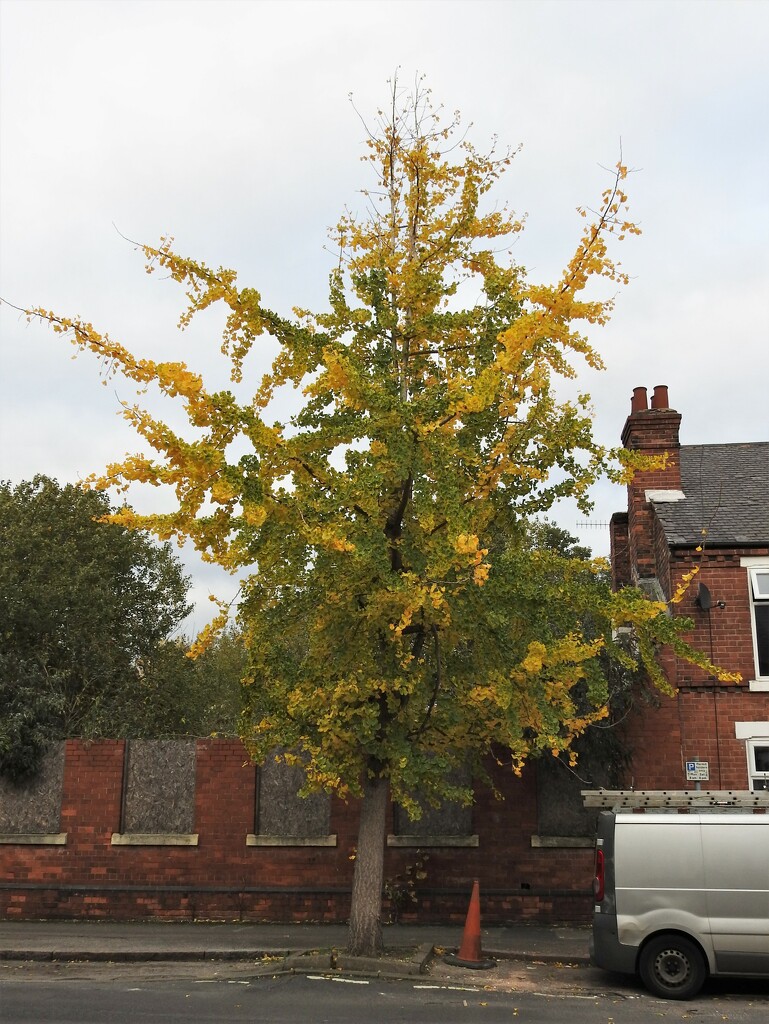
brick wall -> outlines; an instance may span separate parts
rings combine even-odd
[[[60,831],[67,833],[66,846],[0,844],[0,916],[7,918],[74,917],[287,920],[346,921],[353,868],[350,856],[356,843],[358,804],[331,798],[330,831],[338,837],[336,847],[246,847],[246,835],[253,832],[256,771],[238,740],[208,739],[197,742],[195,820],[198,846],[113,846],[111,838],[120,831],[124,762],[124,741],[66,742]],[[519,920],[587,921],[591,910],[592,851],[588,849],[532,849],[531,836],[537,832],[537,788],[533,768],[519,778],[493,761],[490,768],[495,786],[506,799],[497,801],[488,789],[479,790],[473,810],[473,831],[479,835],[478,848],[430,848],[426,882],[420,887],[418,904],[401,915],[404,920],[463,922],[474,877],[480,879],[484,920],[490,923]],[[415,860],[415,849],[392,848],[386,851],[385,877],[394,877]]]
[[[685,780],[685,762],[689,760],[708,761],[711,781],[702,784],[703,789],[748,790],[748,775],[745,742],[735,737],[735,723],[742,721],[769,721],[769,699],[765,693],[750,693],[745,687],[724,686],[680,691],[676,698],[660,697],[659,707],[641,707],[627,722],[625,728],[626,744],[632,760],[624,782],[626,788],[659,790],[695,788]]]
[[[698,648],[709,654],[719,666],[740,673],[746,682],[755,676],[750,603],[747,570],[739,563],[742,556],[769,556],[769,546],[760,548],[722,549],[705,550],[701,555],[687,550],[672,551],[671,563],[675,584],[695,564],[701,569],[679,607],[680,612],[692,618],[696,624],[693,638]],[[704,673],[691,667],[680,665],[678,671],[676,685],[695,685],[705,681]],[[698,582],[705,584],[711,593],[712,606],[709,611],[702,610],[695,603]]]

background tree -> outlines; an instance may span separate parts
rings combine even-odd
[[[138,532],[98,521],[112,510],[107,496],[39,476],[15,486],[0,482],[0,707],[0,770],[11,777],[33,772],[48,740],[81,735],[125,735],[132,724],[146,678],[162,644],[189,612],[187,601],[188,582],[169,545],[160,545]]]
[[[508,153],[481,155],[459,131],[459,118],[444,124],[420,89],[402,100],[396,86],[367,143],[372,182],[364,216],[344,215],[334,233],[340,260],[330,279],[329,312],[282,317],[264,305],[257,290],[237,287],[235,273],[178,256],[167,238],[159,247],[141,246],[152,268],[160,267],[186,288],[190,303],[180,325],[219,300],[228,308],[223,347],[238,385],[252,347],[263,334],[277,341],[279,353],[252,397],[239,402],[232,391],[210,392],[186,364],[143,361],[86,322],[39,309],[30,311],[142,387],[151,384],[182,403],[193,431],[187,438],[136,405],[124,412],[151,450],[109,467],[97,486],[171,485],[178,505],[170,514],[141,516],[124,509],[114,521],[192,539],[205,556],[233,570],[249,566],[238,615],[249,654],[250,711],[243,720],[243,739],[257,760],[279,745],[305,764],[308,786],[362,797],[350,926],[350,950],[376,952],[381,946],[380,918],[385,817],[388,795],[418,814],[415,797],[472,799],[470,791],[450,784],[452,768],[468,764],[480,775],[487,751],[505,747],[517,773],[531,752],[567,750],[575,737],[606,713],[607,683],[598,655],[627,660],[611,638],[616,623],[631,620],[637,629],[636,657],[665,685],[654,661],[654,643],[669,642],[684,652],[677,622],[633,591],[615,596],[586,585],[601,566],[536,550],[527,538],[527,523],[567,496],[587,510],[589,488],[603,474],[622,481],[640,460],[626,452],[604,450],[593,438],[588,395],[559,401],[556,381],[575,376],[574,357],[597,369],[602,360],[577,327],[604,324],[612,301],[584,294],[591,279],[613,288],[627,278],[608,253],[608,236],[636,233],[625,212],[625,166],[619,165],[594,217],[589,216],[574,256],[555,285],[530,285],[507,251],[522,224],[500,206],[486,206],[487,195],[511,161]],[[302,407],[287,425],[277,421],[273,399],[292,389]]]
[[[16,486],[0,483],[0,774],[15,779],[34,773],[50,741],[76,736],[168,738],[177,736],[236,735],[242,706],[240,682],[245,672],[246,654],[240,633],[231,625],[194,661],[189,658],[190,642],[177,633],[190,608],[187,602],[188,581],[169,544],[159,545],[141,533],[98,521],[113,510],[104,493],[85,490],[40,476]]]
[[[189,656],[191,644],[187,638],[170,639],[157,645],[136,686],[131,689],[131,698],[121,706],[122,722],[114,721],[112,735],[151,738],[170,738],[182,736],[208,736],[212,735],[237,736],[242,705],[241,681],[246,672],[247,657],[240,632],[231,624],[213,639],[204,652],[194,659]]]

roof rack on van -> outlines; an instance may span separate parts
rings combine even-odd
[[[705,790],[606,790],[581,790],[585,808],[635,809],[652,808],[695,808],[699,810],[711,809],[715,811],[735,808],[760,808],[769,809],[769,790],[755,791]]]

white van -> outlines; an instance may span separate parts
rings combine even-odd
[[[638,973],[650,991],[665,998],[689,999],[699,991],[708,975],[769,976],[769,815],[745,813],[632,813],[602,812],[598,820],[595,859],[593,934],[591,940],[591,960],[598,967],[624,973]]]

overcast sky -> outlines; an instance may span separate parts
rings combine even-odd
[[[436,101],[472,122],[470,137],[481,150],[492,136],[522,149],[496,194],[529,219],[514,254],[533,280],[552,281],[572,255],[582,226],[575,207],[595,204],[619,155],[638,172],[630,180],[631,208],[645,234],[625,244],[621,259],[634,281],[619,296],[612,324],[591,335],[609,369],[579,378],[594,399],[596,435],[603,443],[617,444],[635,386],[669,385],[671,405],[681,412],[684,444],[769,440],[769,2],[695,2],[463,2],[159,2],[0,0],[0,295],[11,302],[82,315],[141,356],[185,359],[191,368],[217,374],[219,320],[211,316],[186,335],[174,330],[183,297],[176,284],[144,273],[142,256],[118,234],[153,243],[170,232],[179,252],[238,270],[240,285],[256,287],[272,309],[324,308],[331,258],[324,248],[327,230],[346,205],[356,209],[364,183],[362,124],[347,96],[365,118],[388,99],[388,79],[399,66],[403,82],[423,71]],[[118,413],[118,398],[133,397],[127,383],[100,387],[96,363],[38,325],[28,325],[5,305],[0,308],[0,478],[17,482],[42,472],[67,482],[80,479],[138,446]],[[184,549],[199,601],[209,591],[231,597],[233,584]],[[584,517],[565,506],[557,520],[600,554],[608,553],[608,529],[577,527]],[[626,500],[619,488],[598,487],[593,522],[604,523]],[[203,600],[193,624],[202,627],[211,607]]]

